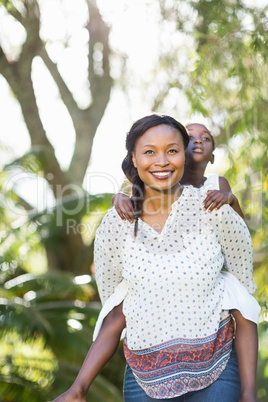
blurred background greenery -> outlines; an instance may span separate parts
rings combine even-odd
[[[0,0],[0,85],[4,94],[0,108],[1,117],[0,230],[0,401],[49,401],[68,388],[75,377],[91,343],[93,329],[100,307],[94,276],[93,254],[94,234],[101,219],[111,204],[112,193],[124,185],[122,175],[118,177],[119,187],[113,191],[101,183],[103,176],[112,178],[114,165],[119,169],[124,155],[124,136],[132,121],[150,111],[173,115],[183,122],[194,121],[204,122],[216,136],[216,162],[209,170],[226,176],[240,201],[252,236],[254,249],[254,277],[258,288],[256,296],[262,308],[259,327],[260,347],[257,386],[258,402],[268,401],[268,272],[267,268],[268,192],[268,7],[266,1],[234,0],[158,0],[136,1],[131,4],[125,0],[111,1],[80,0],[76,2],[65,0]],[[124,360],[121,347],[96,379],[88,394],[89,401],[121,401]],[[87,185],[88,176],[96,178],[95,189]],[[47,100],[52,82],[54,95]],[[107,172],[102,174],[102,167],[108,163]]]

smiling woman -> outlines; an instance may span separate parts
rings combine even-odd
[[[135,233],[137,232],[138,218],[140,217],[146,222],[157,226],[160,232],[164,222],[169,214],[170,207],[174,200],[178,198],[182,190],[179,181],[183,174],[185,158],[185,153],[189,140],[188,135],[184,127],[174,119],[168,116],[161,116],[155,115],[147,116],[134,123],[126,139],[126,146],[128,153],[122,164],[122,169],[132,184],[133,198],[132,196],[135,209]],[[157,215],[157,222],[153,222],[157,212],[161,211],[161,223]]]
[[[183,173],[185,158],[185,151],[180,132],[172,127],[163,124],[149,129],[137,142],[133,155],[133,163],[140,177],[144,182],[146,187],[150,187],[146,190],[147,197],[152,197],[148,194],[149,188],[155,191],[162,191],[166,189],[173,191],[176,191],[179,185],[179,181]]]

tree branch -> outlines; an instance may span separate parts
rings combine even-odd
[[[10,15],[24,26],[24,19],[22,15],[13,3],[13,2],[7,0],[5,3],[4,8],[8,10],[8,14],[10,14]]]
[[[3,50],[1,46],[0,47],[0,72],[7,80],[8,73],[9,71],[10,65]]]
[[[109,29],[102,18],[97,7],[95,0],[87,0],[87,2],[90,18],[87,28],[89,32],[89,54],[88,59],[89,63],[88,70],[88,76],[92,98],[92,102],[89,108],[80,115],[81,120],[80,122],[84,127],[84,129],[76,130],[77,139],[72,160],[70,166],[70,170],[75,177],[77,181],[83,179],[90,158],[93,141],[97,128],[102,118],[110,98],[110,94],[113,83],[110,73],[110,63],[109,59],[110,53],[109,40]],[[96,66],[94,59],[95,45],[99,45],[98,51],[102,51],[102,60],[101,65]]]
[[[72,118],[75,119],[75,113],[73,113],[73,110],[78,110],[77,104],[74,100],[73,96],[59,72],[57,66],[50,58],[44,46],[41,47],[39,51],[40,56],[44,62],[55,82],[61,95],[62,100],[65,105],[67,108]]]
[[[98,107],[102,106],[100,113],[103,114],[106,106],[110,97],[110,93],[113,81],[110,75],[110,63],[109,59],[110,55],[109,36],[109,28],[102,19],[96,4],[95,0],[88,0],[88,5],[90,17],[90,20],[88,24],[89,38],[89,52],[88,59],[89,63],[88,74],[93,101],[92,105],[98,105]],[[97,51],[102,53],[102,58],[101,65],[97,65],[94,57]],[[96,108],[94,108],[97,113]]]

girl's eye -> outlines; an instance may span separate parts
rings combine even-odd
[[[189,140],[193,140],[195,138],[193,136],[189,135]]]
[[[167,152],[171,153],[175,153],[179,152],[175,149],[172,149]]]
[[[209,142],[210,140],[210,138],[208,137],[203,137],[202,140],[205,141]]]

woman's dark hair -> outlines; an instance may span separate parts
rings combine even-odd
[[[180,132],[183,140],[184,148],[185,150],[187,148],[189,141],[189,137],[185,128],[183,125],[173,118],[169,116],[163,115],[151,114],[153,115],[146,116],[136,121],[132,126],[130,130],[127,134],[126,140],[126,144],[127,154],[125,158],[122,163],[122,169],[128,179],[132,184],[132,200],[135,212],[135,227],[134,232],[136,237],[138,226],[138,219],[141,213],[144,195],[144,183],[140,178],[138,174],[137,170],[133,164],[132,155],[135,150],[136,143],[139,138],[149,129],[156,126],[164,124],[172,127]]]

